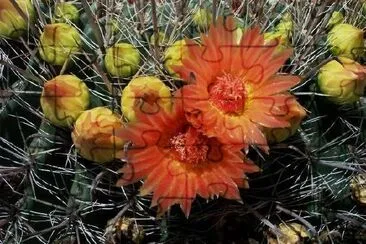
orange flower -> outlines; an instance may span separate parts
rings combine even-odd
[[[174,104],[172,113],[161,110],[158,114],[150,115],[139,113],[138,121],[130,124],[128,128],[123,129],[118,134],[125,140],[129,140],[133,142],[127,153],[127,162],[120,171],[123,175],[116,185],[128,185],[141,179],[145,179],[144,183],[140,190],[140,195],[146,195],[153,192],[152,206],[158,206],[158,213],[161,214],[168,210],[173,204],[179,204],[184,213],[188,217],[191,209],[191,205],[197,194],[206,199],[218,195],[228,199],[234,199],[241,202],[238,187],[249,187],[244,173],[258,171],[258,167],[251,162],[245,159],[240,146],[232,145],[224,145],[213,137],[209,138],[193,127],[186,121],[182,104]]]
[[[232,17],[228,18],[224,24],[220,18],[215,27],[212,23],[208,35],[201,35],[202,45],[195,45],[193,41],[187,40],[189,53],[183,60],[183,65],[174,69],[180,74],[183,79],[190,81],[194,77],[193,83],[183,87],[182,93],[188,120],[197,127],[203,129],[208,136],[216,136],[226,143],[255,144],[267,151],[268,149],[266,138],[260,129],[261,126],[270,127],[289,127],[288,121],[277,119],[284,111],[280,109],[291,96],[279,95],[299,82],[300,78],[293,76],[279,76],[275,74],[292,53],[289,49],[280,53],[276,52],[276,41],[264,45],[264,37],[260,33],[258,28],[247,30],[243,35],[239,44],[235,44],[237,39]]]

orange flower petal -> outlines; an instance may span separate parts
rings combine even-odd
[[[270,78],[270,79],[263,83],[263,85],[253,92],[253,97],[260,96],[266,96],[281,93],[289,89],[299,83],[300,79],[299,77],[295,76],[275,76]]]

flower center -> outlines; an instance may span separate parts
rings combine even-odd
[[[208,138],[194,128],[190,126],[185,133],[179,133],[175,136],[170,139],[170,144],[172,148],[177,159],[181,162],[193,165],[197,165],[205,162],[207,158],[207,154],[209,150],[208,142]]]
[[[222,111],[226,113],[231,113],[240,114],[244,108],[245,102],[245,89],[243,85],[243,81],[240,77],[234,76],[230,74],[225,74],[217,78],[214,83],[210,85],[209,89],[210,99],[213,104]]]
[[[147,92],[149,93],[144,93],[142,99],[142,100],[150,105],[153,105],[157,102],[158,98],[157,94],[156,94],[153,92]]]

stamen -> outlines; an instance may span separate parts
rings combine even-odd
[[[240,77],[234,76],[231,74],[225,74],[216,78],[216,80],[209,88],[210,99],[216,107],[226,113],[234,113],[239,114],[243,111],[245,103],[245,89],[243,84],[243,80]]]
[[[190,127],[185,133],[179,133],[175,136],[170,139],[170,142],[173,149],[178,160],[182,162],[187,163],[194,165],[205,162],[207,158],[207,154],[209,150],[208,142],[208,138],[200,133],[194,127]]]

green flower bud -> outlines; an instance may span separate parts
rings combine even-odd
[[[362,9],[362,14],[365,15],[366,15],[366,1],[364,0],[363,0]]]
[[[202,32],[207,31],[212,21],[212,16],[211,12],[205,9],[199,9],[193,16],[193,23],[197,28],[197,29]]]
[[[29,23],[28,24],[27,19],[23,18],[16,8],[10,0],[0,0],[0,37],[12,38],[13,39],[17,38],[24,34],[28,28]],[[34,9],[30,0],[18,0],[16,2],[22,11],[28,18],[29,22],[33,22],[35,15]]]
[[[50,64],[55,65],[63,65],[68,58],[73,54],[79,51],[81,46],[81,38],[79,32],[73,27],[67,24],[63,23],[57,23],[55,24],[50,24],[45,26],[43,32],[40,37],[40,55],[43,60]]]
[[[366,85],[366,69],[354,60],[347,58],[343,57],[339,57],[339,60],[333,60],[322,66],[318,75],[318,84],[320,89],[324,94],[329,95],[329,99],[333,102],[339,104],[350,104],[356,102],[363,95],[364,89]]]
[[[343,22],[344,21],[344,17],[342,13],[338,11],[334,11],[331,16],[331,17],[328,22],[327,24],[327,28],[329,28],[329,29]]]
[[[118,21],[116,19],[112,18],[113,19],[109,19],[106,24],[107,29],[108,27],[107,31],[109,28],[109,32],[112,34],[116,34],[118,32],[119,28]]]
[[[174,66],[178,66],[182,65],[182,59],[188,56],[188,49],[184,40],[179,40],[175,42],[172,45],[166,49],[164,55],[164,65],[169,74],[176,77],[179,75],[174,71]]]
[[[55,23],[66,23],[70,21],[75,23],[78,22],[79,18],[79,11],[73,4],[66,2],[62,3],[60,3],[56,5],[55,10],[53,21]]]
[[[138,50],[132,45],[127,43],[119,43],[107,49],[105,57],[105,67],[107,71],[111,76],[115,76],[124,78],[129,77],[133,75],[137,72],[139,66],[140,60],[140,54]]]
[[[158,45],[161,46],[166,44],[167,40],[165,34],[162,32],[158,32]],[[154,33],[151,35],[150,42],[153,46],[154,44],[155,46],[155,35]]]
[[[243,34],[245,31],[244,29],[238,27],[233,33],[234,33],[233,35],[233,39],[235,43],[239,45],[242,38]]]
[[[357,59],[363,52],[364,45],[363,32],[362,30],[353,26],[349,24],[338,24],[332,28],[328,35],[327,39],[329,46],[330,44],[330,49],[333,54],[337,56],[344,56],[353,59]]]

